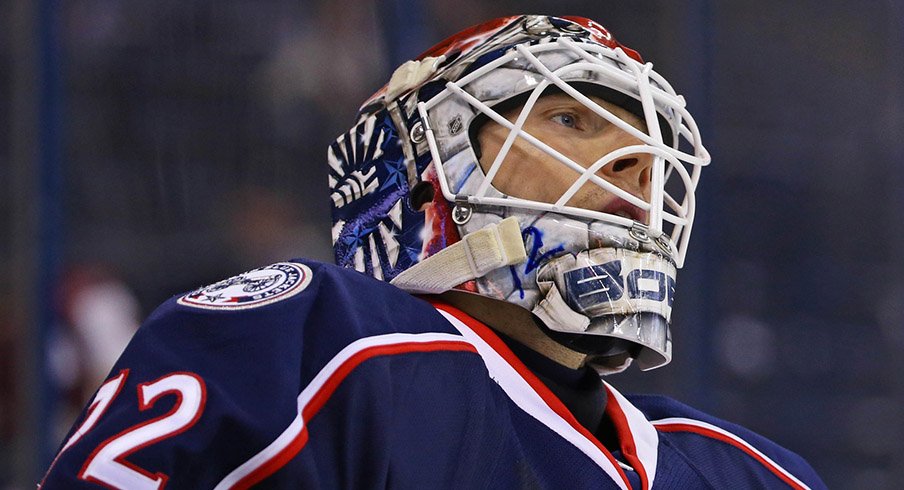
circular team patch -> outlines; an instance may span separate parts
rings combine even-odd
[[[231,310],[252,308],[276,302],[290,297],[302,291],[309,285],[312,278],[312,272],[309,267],[297,263],[282,262],[252,270],[188,293],[177,300],[180,305],[215,310]]]

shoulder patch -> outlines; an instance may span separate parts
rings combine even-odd
[[[281,262],[255,269],[193,291],[179,298],[176,303],[185,306],[215,310],[234,310],[254,308],[286,299],[302,291],[310,284],[312,277],[312,270],[304,264],[290,262]]]

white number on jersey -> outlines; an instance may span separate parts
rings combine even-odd
[[[128,462],[125,458],[136,451],[183,432],[195,424],[202,414],[206,401],[206,388],[202,379],[195,374],[186,372],[175,372],[162,377],[152,382],[139,384],[137,392],[140,411],[150,409],[160,399],[168,395],[176,396],[176,401],[172,409],[165,414],[132,426],[101,443],[89,456],[78,475],[78,479],[99,483],[112,488],[135,490],[160,490],[166,483],[169,477],[161,472],[153,473]],[[102,385],[88,408],[88,413],[84,421],[64,445],[57,458],[84,437],[95,425],[121,391],[130,371],[125,369]]]

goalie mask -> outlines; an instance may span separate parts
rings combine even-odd
[[[619,44],[603,27],[587,19],[571,17],[519,16],[494,20],[459,33],[397,69],[389,83],[362,106],[356,126],[329,147],[334,247],[338,265],[356,269],[414,293],[439,293],[455,288],[520,305],[540,319],[546,333],[569,348],[598,356],[629,356],[644,370],[662,366],[672,358],[669,325],[677,271],[683,264],[694,215],[694,191],[702,168],[710,160],[682,97],[634,51]]]

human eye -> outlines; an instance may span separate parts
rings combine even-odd
[[[563,113],[558,113],[551,116],[550,119],[552,121],[563,126],[570,128],[578,129],[578,117],[576,114],[569,112],[561,112]]]

